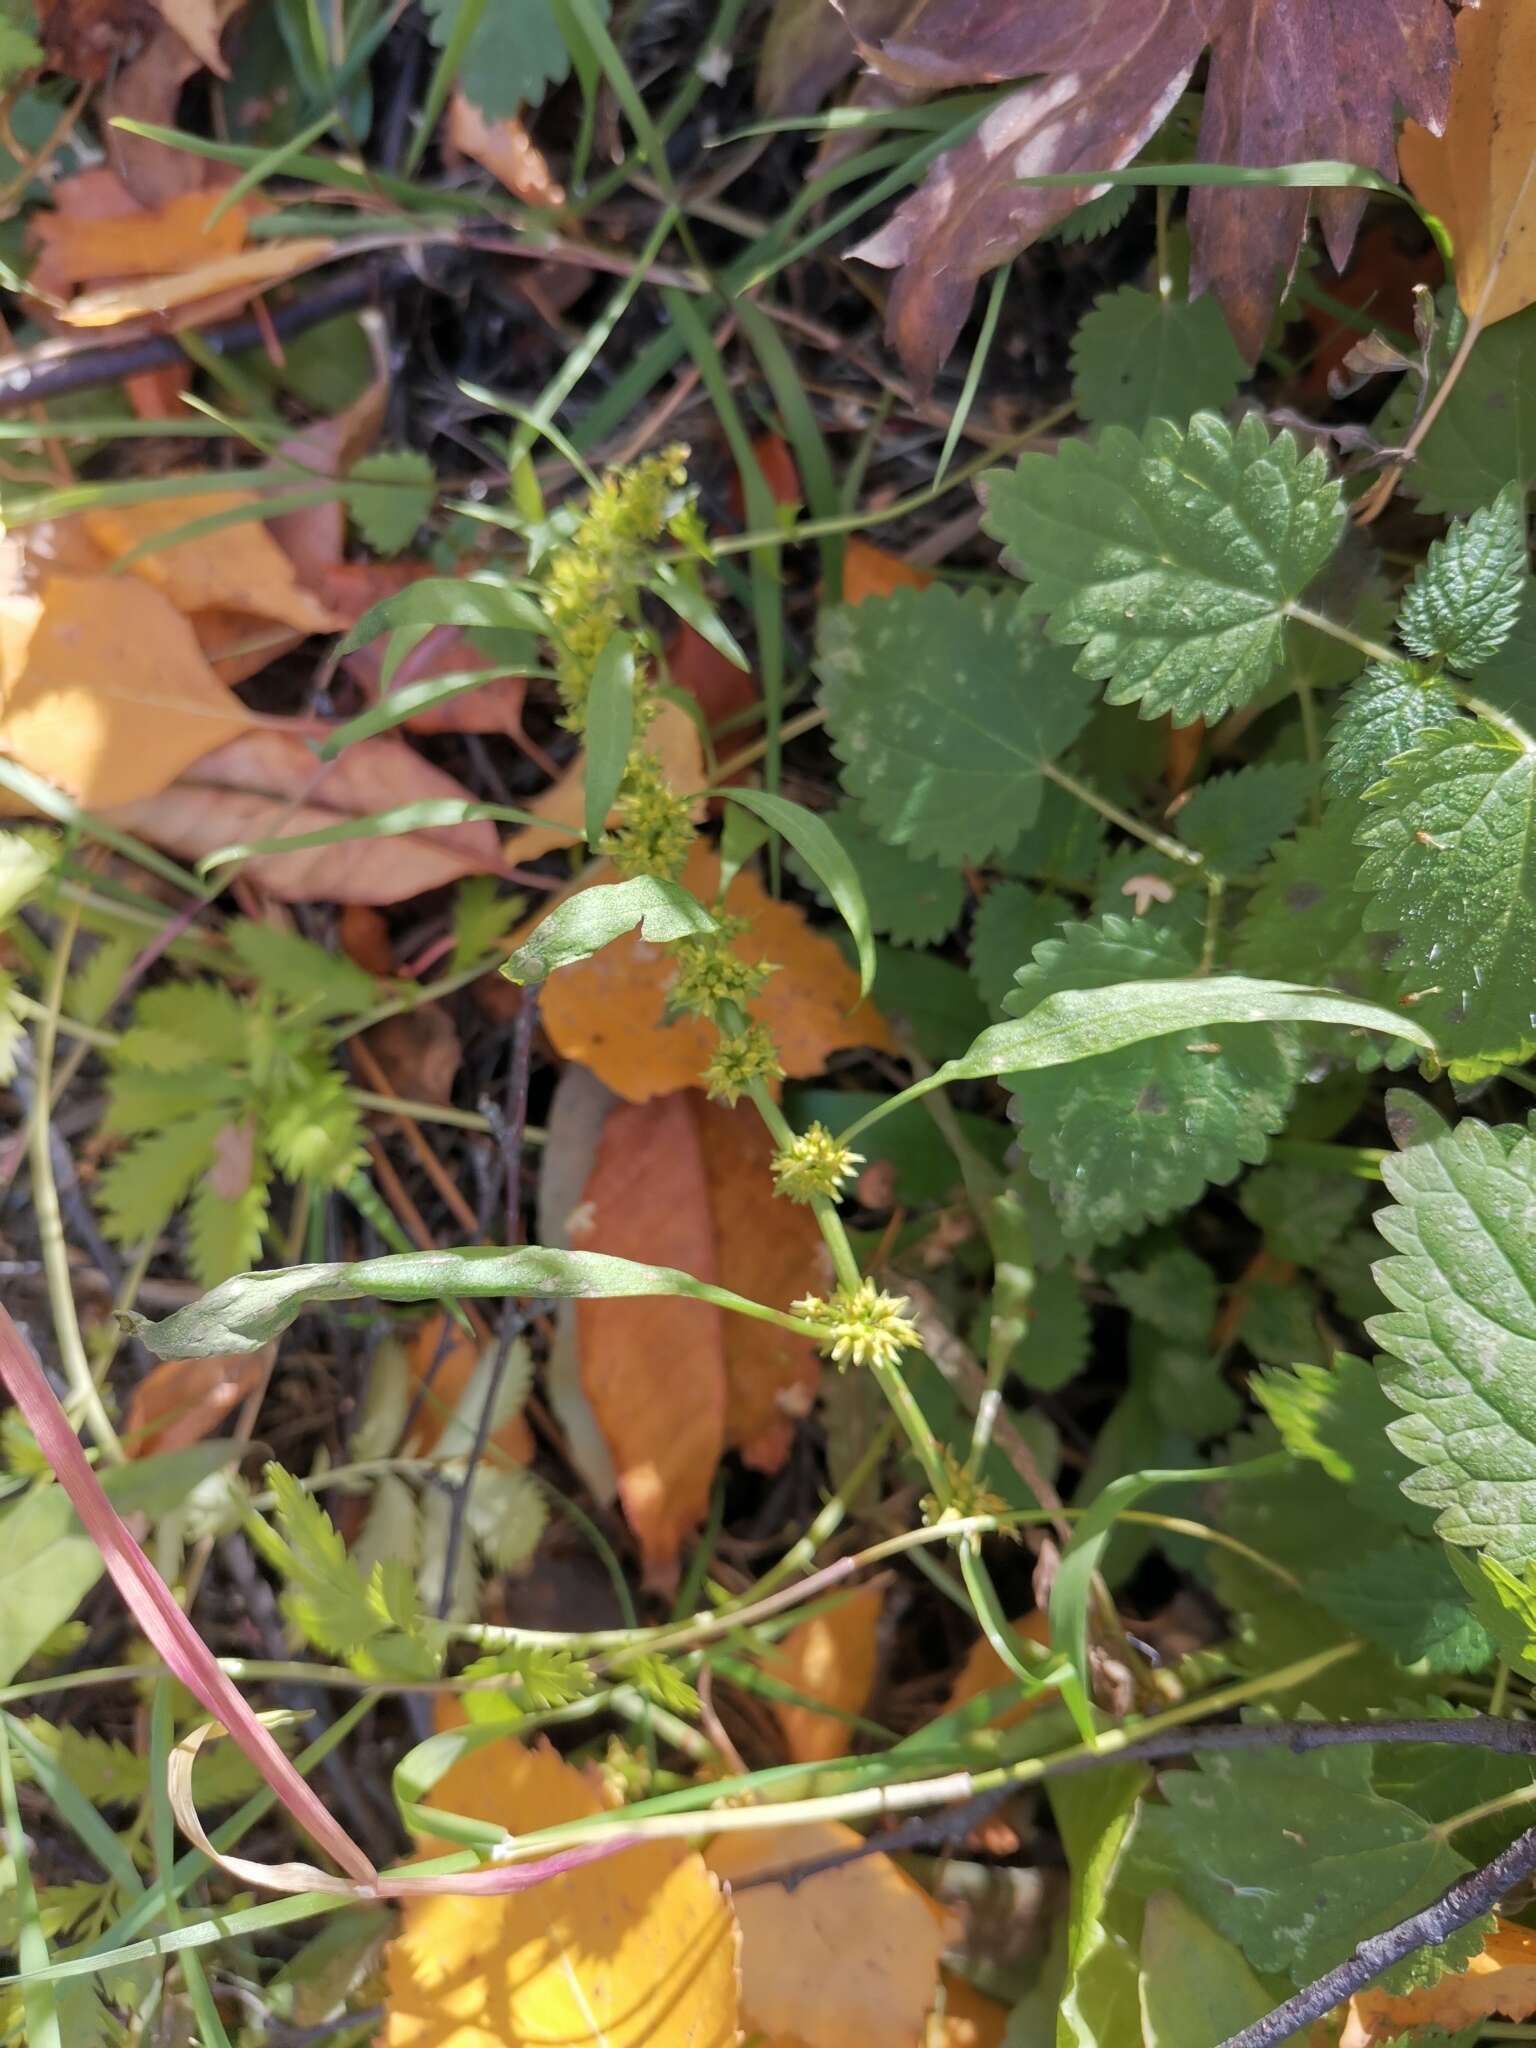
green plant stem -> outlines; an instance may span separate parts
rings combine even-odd
[[[86,1353],[75,1304],[64,1226],[50,1150],[50,1108],[59,1011],[80,916],[77,906],[61,918],[42,1009],[34,1036],[34,1086],[27,1131],[32,1193],[54,1330],[71,1399],[81,1413],[102,1455],[113,1464],[125,1463],[126,1455],[103,1400]]]
[[[1093,790],[1053,762],[1041,761],[1038,765],[1043,776],[1095,811],[1107,821],[1175,862],[1195,868],[1204,867],[1203,856],[1194,849],[1150,826]]]
[[[1433,1825],[1427,1831],[1430,1836],[1441,1841],[1446,1841],[1454,1834],[1478,1822],[1519,1808],[1536,1800],[1536,1782],[1488,1800]]]

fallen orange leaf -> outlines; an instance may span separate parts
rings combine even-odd
[[[510,2048],[510,2044],[560,2044],[560,2048],[732,2048],[738,2038],[737,1936],[729,1908],[700,1855],[680,1845],[660,1843],[634,1848],[520,1893],[491,1897],[436,1896],[409,1900],[387,1955],[387,1990],[380,2048]],[[523,1832],[600,1812],[600,1802],[586,1780],[545,1745],[531,1751],[510,1740],[480,1748],[453,1765],[431,1792],[433,1805]]]
[[[729,718],[754,708],[760,700],[755,678],[730,661],[692,627],[681,623],[666,649],[666,665],[669,681],[696,699],[712,731]],[[743,746],[753,735],[746,727],[733,727],[729,743],[733,747]]]
[[[1349,2003],[1339,2048],[1366,2048],[1431,2029],[1450,2034],[1496,2016],[1520,2023],[1536,2013],[1536,1933],[1500,1918],[1482,1951],[1464,1971],[1445,1975],[1429,1986],[1396,1997],[1374,1986],[1354,1996]]]
[[[877,1632],[884,1599],[884,1586],[878,1582],[858,1589],[798,1624],[761,1660],[763,1672],[845,1714],[860,1714],[868,1702],[877,1670]],[[845,1720],[798,1705],[776,1702],[773,1707],[791,1762],[821,1762],[846,1754],[852,1733]]]
[[[454,91],[449,108],[448,137],[453,147],[485,168],[516,197],[532,207],[556,208],[565,204],[565,191],[554,177],[545,158],[518,117],[489,121],[461,91]]]
[[[124,1418],[123,1433],[131,1457],[140,1458],[197,1443],[209,1434],[264,1381],[268,1362],[267,1353],[221,1355],[165,1361],[153,1367],[133,1389]]]
[[[256,516],[252,516],[202,535],[173,542],[137,556],[128,566],[133,575],[161,590],[184,615],[215,611],[279,623],[306,634],[337,630],[343,622],[300,585],[293,564]],[[89,537],[112,561],[202,519],[258,508],[260,501],[254,494],[232,491],[160,499],[137,504],[88,508],[83,517]]]
[[[925,2039],[925,2048],[1002,2048],[1009,2018],[1008,2008],[977,1990],[964,1979],[949,1970],[942,1970],[941,1979],[944,1996],[944,2013],[929,2018]]]
[[[524,864],[556,849],[573,845],[570,828],[580,831],[584,822],[586,754],[578,753],[557,781],[521,806],[549,823],[519,828],[503,844],[503,855],[509,864]],[[670,787],[684,793],[698,789],[706,782],[701,741],[697,729],[684,709],[664,701],[646,734],[646,744],[661,762],[664,778]]]
[[[415,1416],[408,1437],[418,1455],[430,1456],[476,1371],[482,1351],[477,1339],[440,1312],[428,1317],[413,1333],[406,1351]],[[499,1426],[490,1442],[508,1461],[521,1465],[530,1462],[535,1448],[531,1431],[521,1411]]]
[[[230,75],[221,53],[222,11],[216,0],[154,0],[154,4],[167,25],[186,44],[202,65],[224,78]]]
[[[995,1687],[1019,1684],[1014,1674],[1007,1666],[984,1635],[973,1644],[952,1686],[943,1711],[952,1711]],[[1042,1646],[1048,1645],[1050,1637],[1049,1616],[1037,1608],[1010,1622],[1011,1631],[1023,1641]],[[1042,1701],[1023,1699],[992,1718],[992,1727],[1009,1728],[1028,1717]]]
[[[624,1513],[642,1549],[647,1583],[660,1589],[674,1582],[680,1543],[706,1514],[713,1476],[724,1445],[726,1397],[722,1311],[705,1302],[677,1297],[578,1301],[576,1311],[581,1383],[612,1456]],[[687,1096],[674,1095],[644,1105],[615,1107],[604,1126],[582,1201],[569,1226],[571,1246],[685,1269],[706,1282],[718,1280],[704,1156]]]
[[[1401,175],[1417,199],[1446,222],[1455,243],[1457,291],[1463,308],[1492,324],[1536,302],[1536,183],[1529,174],[1536,151],[1536,101],[1529,87],[1536,70],[1536,16],[1525,0],[1484,0],[1478,9],[1462,9],[1455,24],[1457,62],[1453,74],[1450,107],[1443,135],[1436,137],[1412,121],[1406,122],[1400,146]]]
[[[311,237],[267,242],[204,262],[177,273],[107,286],[75,296],[57,312],[57,318],[70,327],[93,329],[115,325],[141,316],[185,312],[190,319],[201,302],[233,293],[246,297],[332,259],[338,252],[338,243],[328,238]]]
[[[731,1901],[741,1933],[741,2021],[762,2048],[922,2048],[927,2016],[935,2003],[940,1961],[952,1920],[888,1858],[877,1854],[806,1880],[791,1891],[768,1883],[732,1893]],[[721,1833],[706,1852],[708,1866],[729,1885],[864,1846],[860,1835],[836,1822]]]
[[[899,588],[925,589],[934,581],[932,573],[857,537],[850,537],[845,544],[843,576],[843,601],[849,604],[859,604],[871,598],[887,596]]]
[[[670,954],[634,935],[619,939],[591,958],[552,975],[542,994],[541,1019],[552,1044],[563,1057],[579,1060],[625,1100],[642,1102],[695,1085],[718,1043],[714,1028],[695,1016],[667,1019],[664,1007],[677,970]],[[749,923],[732,948],[747,960],[771,959],[778,966],[753,1004],[754,1015],[771,1031],[787,1075],[800,1078],[821,1072],[831,1051],[859,1045],[897,1052],[889,1027],[870,1001],[858,999],[858,977],[832,939],[811,929],[799,907],[771,899],[754,876],[745,870],[734,879],[726,897],[726,909]],[[703,902],[712,903],[718,890],[719,862],[702,843],[694,848],[681,879]]]
[[[204,754],[180,780],[143,799],[119,804],[110,813],[111,821],[188,862],[229,844],[297,836],[426,799],[470,800],[470,792],[398,739],[383,736],[355,743],[330,765],[318,762],[305,732],[267,727]],[[476,873],[500,870],[494,827],[481,822],[252,857],[240,870],[280,901],[380,905],[393,903]]]
[[[52,576],[40,595],[0,598],[0,750],[94,809],[155,799],[192,762],[249,730],[254,719],[211,670],[188,623],[159,591],[132,578]]]
[[[55,297],[74,287],[163,276],[197,264],[234,255],[245,247],[252,210],[238,201],[230,204],[216,221],[210,219],[221,199],[218,190],[199,190],[178,194],[156,208],[140,207],[114,172],[99,166],[62,181],[55,187],[53,210],[36,212],[29,225],[29,237],[38,254],[31,282]]]

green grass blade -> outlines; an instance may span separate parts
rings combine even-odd
[[[49,1981],[51,1966],[46,1938],[42,1930],[17,1793],[7,1727],[0,1739],[0,1815],[4,1822],[7,1849],[12,1862],[18,1927],[18,1963],[29,2048],[63,2048],[57,2001]]]

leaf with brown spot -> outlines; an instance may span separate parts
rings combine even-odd
[[[923,2048],[927,2016],[936,2000],[941,1955],[952,1928],[951,1917],[884,1855],[869,1856],[806,1880],[791,1891],[770,1883],[737,1890],[746,1880],[863,1847],[863,1837],[837,1822],[718,1834],[706,1853],[708,1867],[732,1889],[731,1902],[741,1933],[741,2021],[749,2037],[765,2048]]]
[[[154,1366],[133,1389],[124,1418],[123,1436],[131,1457],[138,1459],[191,1445],[209,1436],[265,1379],[270,1360],[269,1351],[164,1361]]]
[[[695,1085],[712,1056],[718,1037],[712,1027],[693,1015],[667,1020],[664,1007],[677,970],[670,954],[632,934],[552,976],[542,992],[541,1017],[551,1042],[562,1056],[579,1060],[625,1100],[641,1102]],[[771,899],[756,878],[743,869],[727,891],[726,910],[749,920],[747,930],[731,944],[743,958],[778,963],[751,1008],[772,1034],[789,1077],[819,1074],[834,1050],[864,1045],[895,1053],[898,1049],[883,1016],[858,994],[858,976],[831,938],[811,929],[799,907]],[[712,851],[698,844],[680,879],[706,904],[715,900],[720,865]]]
[[[764,1673],[837,1711],[834,1715],[784,1701],[772,1703],[791,1762],[822,1762],[848,1753],[852,1731],[844,1716],[861,1714],[869,1701],[877,1670],[877,1632],[884,1601],[884,1584],[878,1581],[861,1587],[798,1624],[761,1661]]]
[[[1432,1985],[1395,1997],[1375,1985],[1355,1995],[1349,2003],[1339,2048],[1369,2048],[1428,2030],[1450,2034],[1495,2017],[1522,2023],[1536,2013],[1536,1932],[1500,1918],[1480,1955],[1465,1970],[1439,1977]]]
[[[0,751],[57,785],[90,809],[153,801],[193,762],[249,732],[253,717],[211,670],[187,621],[158,590],[133,578],[51,576],[39,595],[0,598]]]
[[[729,1908],[700,1855],[679,1844],[660,1842],[631,1849],[518,1893],[486,1897],[441,1895],[409,1900],[386,1958],[387,1986],[379,2048],[502,2048],[502,2044],[560,2044],[560,2048],[734,2048],[738,2035],[737,1934]],[[474,1750],[455,1763],[431,1791],[432,1805],[523,1832],[600,1813],[601,1802],[585,1778],[545,1745],[529,1750],[510,1740]],[[428,1854],[452,1846],[427,1843]]]
[[[310,741],[311,728],[279,730],[266,728],[219,747],[159,793],[112,807],[109,820],[190,863],[226,845],[301,835],[425,799],[471,800],[469,791],[398,739],[384,736],[357,742],[331,764],[319,763]],[[280,901],[383,905],[394,903],[472,874],[500,871],[494,826],[478,822],[250,858],[239,869]]]

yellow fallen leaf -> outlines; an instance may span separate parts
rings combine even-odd
[[[338,252],[338,244],[329,238],[300,238],[261,243],[172,274],[107,286],[75,296],[56,315],[67,326],[93,329],[110,326],[148,314],[167,314],[228,292],[253,292],[275,285],[333,258]]]
[[[212,221],[221,194],[214,189],[179,193],[156,208],[141,208],[113,171],[100,166],[63,180],[55,189],[53,210],[35,214],[29,224],[29,240],[39,253],[33,281],[54,294],[79,286],[165,276],[197,264],[235,255],[246,246],[251,210],[237,201]]]
[[[677,970],[671,954],[631,934],[550,978],[542,993],[541,1020],[556,1051],[585,1065],[616,1093],[635,1103],[696,1085],[718,1042],[714,1028],[691,1014],[669,1020],[664,1007]],[[858,999],[858,976],[831,937],[811,928],[798,906],[772,899],[752,874],[742,871],[725,896],[727,911],[747,919],[747,928],[731,945],[743,958],[777,963],[751,1010],[773,1035],[787,1075],[795,1078],[820,1073],[833,1050],[858,1046],[898,1051],[885,1020],[869,1001]],[[701,901],[712,902],[718,890],[719,862],[709,847],[698,844],[680,879]]]
[[[163,592],[177,610],[187,615],[211,612],[276,622],[306,634],[338,630],[343,622],[298,582],[293,564],[255,515],[142,554],[128,565],[130,572]],[[160,499],[131,505],[89,507],[82,516],[90,539],[114,561],[135,549],[203,519],[258,507],[261,501],[251,493],[228,491]]]
[[[1536,2012],[1536,1933],[1500,1918],[1482,1951],[1464,1971],[1442,1976],[1433,1985],[1396,1997],[1372,1986],[1350,2000],[1339,2048],[1368,2048],[1431,2028],[1450,2034],[1496,2016],[1520,2023]]]
[[[1478,8],[1462,8],[1455,25],[1457,59],[1445,132],[1439,138],[1410,120],[1405,125],[1399,152],[1403,179],[1420,203],[1445,221],[1455,243],[1457,296],[1469,315],[1481,306],[1485,322],[1499,321],[1536,302],[1536,180],[1529,175],[1536,148],[1536,13],[1527,0],[1482,0]]]
[[[940,1973],[945,2004],[943,2014],[929,2017],[924,2048],[1002,2048],[1009,2015],[1007,2008],[978,1990],[956,1974],[945,1969]]]
[[[738,2037],[737,1937],[730,1910],[700,1855],[677,1844],[659,1843],[623,1852],[526,1891],[499,1897],[433,1897],[409,1900],[388,1953],[385,2016],[378,2048],[714,2048],[732,2048]],[[596,1813],[601,1804],[586,1780],[546,1746],[530,1751],[509,1739],[474,1751],[452,1766],[430,1794],[435,1806],[525,1831]]]
[[[454,91],[449,107],[448,136],[453,147],[480,164],[511,192],[530,206],[553,208],[564,204],[566,194],[551,172],[547,161],[519,117],[490,120],[460,91]]]
[[[923,2048],[926,2020],[936,2000],[941,1955],[951,1930],[951,1918],[887,1857],[877,1854],[806,1880],[792,1891],[770,1884],[732,1892],[731,1901],[741,1933],[741,2021],[750,2036],[757,2029],[759,2048]],[[863,1839],[839,1823],[819,1823],[794,1827],[772,1827],[718,1835],[705,1856],[711,1870],[733,1888],[747,1879],[860,1847]]]
[[[944,1711],[952,1711],[995,1687],[1018,1684],[1015,1674],[1007,1667],[986,1637],[982,1635],[972,1646],[952,1686]],[[1049,1644],[1049,1618],[1044,1610],[1033,1610],[1009,1623],[1011,1631],[1025,1642],[1040,1645]],[[991,1725],[1001,1728],[1010,1727],[1023,1720],[1050,1696],[1042,1695],[1040,1699],[1023,1699],[994,1717]]]
[[[177,34],[204,66],[224,79],[230,75],[220,49],[220,38],[223,26],[219,9],[214,0],[154,0],[158,11],[168,26]]]
[[[41,596],[17,595],[0,601],[0,751],[61,787],[86,807],[104,808],[158,795],[200,756],[249,731],[257,722],[211,671],[187,622],[161,592],[133,578],[55,576],[46,582]]]
[[[861,1714],[869,1699],[877,1669],[877,1633],[885,1588],[879,1582],[860,1588],[797,1625],[761,1660],[764,1673],[844,1714]],[[776,1702],[772,1705],[792,1762],[820,1762],[846,1754],[852,1733],[845,1720],[798,1705]]]
[[[550,823],[520,828],[503,842],[503,854],[509,864],[527,863],[550,851],[573,844],[570,831],[558,829],[562,826],[580,831],[584,822],[586,755],[579,752],[558,780],[521,807]],[[678,706],[664,701],[646,736],[648,747],[658,756],[667,785],[679,791],[700,789],[706,780],[700,736],[690,716]]]

